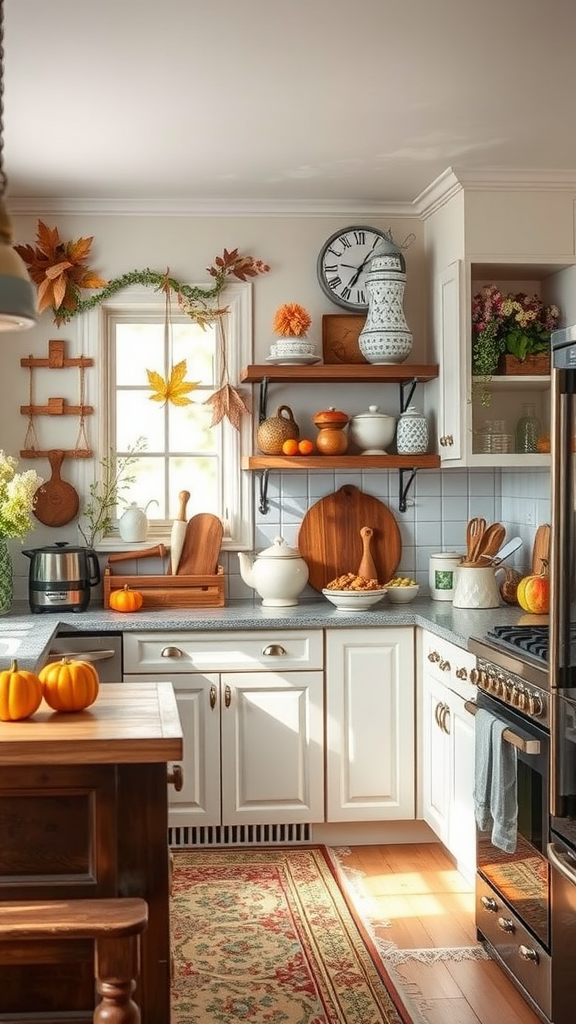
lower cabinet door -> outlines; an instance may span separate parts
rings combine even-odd
[[[222,770],[222,822],[226,824],[307,823],[324,821],[323,748],[323,672],[228,673],[221,676]]]
[[[412,627],[375,629],[340,629],[327,632],[326,669],[327,818],[328,822],[384,820],[406,820],[415,818],[415,720],[414,636]]]
[[[474,807],[475,737],[475,717],[465,710],[464,701],[458,694],[450,693],[449,710],[450,749],[449,798],[450,815],[446,845],[454,857],[461,872],[468,880],[473,880],[476,869],[476,831]]]
[[[449,793],[449,736],[446,725],[449,709],[447,701],[450,691],[429,674],[424,676],[422,696],[423,701],[422,720],[422,810],[423,818],[443,843],[447,844],[448,837]]]

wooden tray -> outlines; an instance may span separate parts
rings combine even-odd
[[[325,364],[368,364],[366,360],[360,351],[358,341],[360,333],[366,322],[366,316],[355,314],[325,314],[322,318],[322,344],[323,360]]]
[[[110,592],[121,589],[126,585],[144,595],[143,609],[221,607],[225,606],[224,579],[224,571],[222,566],[218,566],[216,575],[134,575],[126,576],[113,574],[108,566],[104,569],[103,580],[104,608],[110,608]]]

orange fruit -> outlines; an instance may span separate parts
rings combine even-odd
[[[301,455],[307,455],[311,454],[314,450],[315,446],[313,442],[307,439],[302,439],[298,444],[298,449]]]
[[[282,452],[287,455],[293,455],[298,454],[299,450],[298,440],[292,439],[288,439],[283,442],[282,447]]]

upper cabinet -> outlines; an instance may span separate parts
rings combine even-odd
[[[423,210],[427,257],[431,273],[429,330],[432,341],[431,355],[440,365],[439,379],[426,390],[427,410],[431,423],[435,421],[438,449],[443,466],[548,466],[551,457],[545,451],[526,454],[517,450],[515,434],[519,421],[527,414],[538,419],[540,436],[549,435],[550,403],[550,375],[542,374],[495,375],[489,378],[472,376],[471,298],[486,284],[496,284],[502,292],[537,294],[545,304],[556,303],[561,311],[560,326],[575,321],[574,297],[576,280],[575,225],[576,184],[543,187],[459,182],[449,171],[426,196],[427,208]]]

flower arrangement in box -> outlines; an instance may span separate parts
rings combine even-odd
[[[558,307],[553,304],[545,305],[537,295],[529,296],[524,292],[503,294],[495,284],[484,286],[472,299],[472,373],[476,376],[491,377],[497,370],[500,357],[507,353],[524,363],[528,356],[536,356],[550,351],[550,332],[557,326],[560,314]]]

